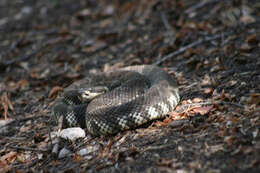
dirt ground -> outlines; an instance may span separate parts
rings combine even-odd
[[[201,172],[213,173],[228,172],[260,172],[260,36],[260,2],[256,0],[120,0],[109,1],[81,0],[76,1],[70,0],[0,0],[0,172],[67,172],[145,172],[149,173],[164,172],[174,172],[178,173]],[[170,113],[166,119],[153,122],[146,127],[119,133],[115,136],[96,138],[89,135],[84,139],[80,139],[74,142],[61,141],[59,149],[66,148],[71,152],[63,158],[52,153],[53,143],[50,133],[56,131],[57,127],[52,120],[51,107],[59,93],[72,83],[87,76],[87,72],[105,71],[134,64],[154,64],[162,67],[176,78],[180,87],[181,102],[175,111]],[[84,156],[79,152],[85,151]]]

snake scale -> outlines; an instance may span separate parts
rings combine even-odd
[[[52,111],[56,121],[62,114],[64,117],[63,124],[69,127],[76,126],[80,126],[87,129],[88,133],[97,136],[104,136],[114,134],[121,131],[135,128],[153,120],[163,118],[171,111],[173,111],[180,99],[177,84],[174,78],[161,68],[151,65],[136,65],[122,68],[112,71],[89,75],[86,78],[76,82],[66,88],[62,96],[56,99]],[[91,100],[86,100],[82,94],[91,93],[98,93]]]

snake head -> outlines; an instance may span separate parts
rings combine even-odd
[[[79,90],[81,100],[84,102],[88,102],[92,100],[98,96],[103,94],[108,91],[108,88],[104,86],[94,86],[96,87],[82,88]]]

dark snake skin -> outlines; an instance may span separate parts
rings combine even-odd
[[[64,115],[64,124],[69,127],[74,126],[80,126],[87,129],[90,134],[97,136],[104,136],[114,134],[121,131],[135,128],[148,122],[155,119],[164,118],[169,112],[173,111],[180,100],[178,89],[175,79],[161,68],[150,65],[141,65],[137,66],[133,66],[117,69],[118,70],[88,76],[84,79],[73,84],[65,89],[63,96],[57,99],[52,111],[56,120],[57,120],[60,115]],[[109,90],[109,91],[97,97],[88,103],[83,103],[80,99],[79,93],[77,91],[78,89],[91,87],[95,86],[106,86]]]

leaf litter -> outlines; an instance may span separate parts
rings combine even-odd
[[[167,1],[153,0],[104,2],[106,1],[80,1],[76,4],[66,0],[56,4],[50,1],[42,2],[38,1],[25,4],[10,6],[11,12],[4,8],[2,13],[3,17],[0,21],[0,42],[0,120],[5,122],[0,127],[0,172],[58,172],[111,172],[115,171],[128,172],[229,172],[233,169],[237,172],[258,171],[260,163],[258,154],[260,151],[259,120],[259,42],[259,4],[258,0],[229,2],[218,0],[200,1]],[[88,75],[88,72],[106,71],[120,67],[134,64],[159,64],[178,80],[182,100],[178,107],[163,120],[157,120],[146,126],[120,133],[114,136],[103,138],[95,138],[88,136],[75,142],[61,141],[59,149],[66,148],[72,153],[61,159],[51,153],[55,140],[48,135],[57,129],[51,118],[51,106],[58,94],[71,83]],[[79,151],[87,154],[80,156]]]

